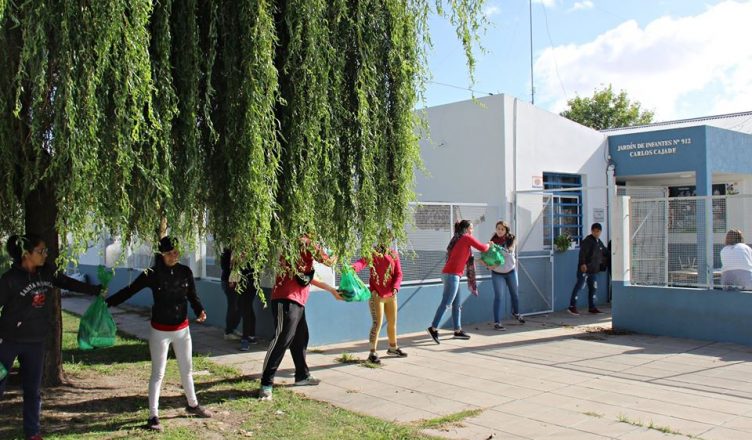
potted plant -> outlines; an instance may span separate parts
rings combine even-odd
[[[557,251],[562,252],[566,251],[566,250],[570,249],[571,244],[571,240],[568,234],[563,233],[559,235],[554,239],[554,244]]]

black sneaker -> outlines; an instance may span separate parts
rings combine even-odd
[[[588,309],[589,313],[594,314],[601,314],[602,312],[598,309],[594,307]]]
[[[427,330],[430,335],[436,344],[440,344],[438,331],[429,327]]]
[[[454,332],[454,338],[457,339],[468,340],[470,339],[470,335],[466,334],[463,330],[459,330]]]
[[[189,406],[186,406],[185,410],[189,413],[190,413],[198,417],[205,418],[210,418],[212,417],[212,413],[204,408],[200,405],[197,405],[193,407]]]
[[[523,316],[518,314],[513,314],[514,318],[516,318],[520,324],[524,324],[526,322]]]
[[[373,364],[381,364],[381,361],[377,354],[375,352],[371,352],[368,357],[367,362],[369,362]]]
[[[391,355],[395,355],[399,357],[407,357],[407,353],[406,353],[399,348],[390,348],[387,350],[387,354]]]
[[[494,326],[494,330],[501,331],[503,331],[507,329],[500,323],[495,323]]]
[[[160,423],[159,418],[155,416],[156,417],[152,417],[147,420],[146,428],[150,430],[161,432],[163,429]]]
[[[577,306],[571,306],[568,308],[568,312],[572,315],[579,316],[579,313],[576,307]]]

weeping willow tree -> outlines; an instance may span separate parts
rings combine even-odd
[[[104,232],[120,237],[126,244],[137,238],[155,242],[166,220],[171,234],[190,242],[196,235],[211,233],[217,243],[243,251],[255,270],[276,265],[280,254],[293,261],[298,253],[298,237],[306,234],[344,256],[391,236],[402,237],[412,194],[413,174],[419,161],[415,109],[423,89],[429,17],[436,13],[451,20],[462,43],[472,72],[472,47],[482,23],[482,0],[79,0],[45,1],[0,0],[0,155],[0,231],[7,233],[23,231],[43,236],[60,264],[71,261]],[[56,384],[63,380],[60,353],[60,314],[57,308],[57,334],[51,336],[45,383]]]

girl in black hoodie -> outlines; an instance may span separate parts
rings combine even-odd
[[[161,386],[165,371],[169,348],[172,344],[180,372],[182,385],[187,399],[186,411],[200,417],[211,417],[211,413],[199,405],[195,392],[192,376],[192,342],[187,320],[187,303],[190,302],[192,308],[197,317],[196,321],[200,323],[206,321],[206,313],[197,295],[193,275],[190,268],[178,262],[180,255],[169,236],[160,239],[159,248],[160,254],[156,254],[155,265],[141,274],[129,285],[106,299],[108,306],[117,306],[148,286],[152,291],[154,302],[152,309],[151,328],[149,343],[152,365],[152,369],[149,387],[149,404],[150,414],[147,424],[148,429],[162,431],[158,416],[158,404]]]
[[[39,237],[28,234],[23,236],[14,235],[9,238],[6,246],[13,263],[12,267],[0,277],[0,363],[9,371],[15,359],[19,360],[23,386],[23,427],[27,439],[41,439],[40,428],[41,397],[40,392],[43,370],[45,347],[45,340],[52,331],[52,307],[57,299],[52,297],[56,291],[54,287],[95,295],[101,293],[101,286],[85,284],[59,273],[53,264],[45,262],[48,250],[44,241]],[[6,382],[5,377],[0,382],[0,397],[2,397]]]

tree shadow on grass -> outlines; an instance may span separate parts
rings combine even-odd
[[[147,382],[132,383],[132,387],[142,388],[142,392],[128,390],[119,394],[117,389],[98,386],[64,386],[45,389],[45,395],[58,397],[66,393],[71,394],[95,392],[100,396],[109,389],[113,392],[97,398],[87,398],[83,396],[65,401],[61,401],[43,397],[42,422],[43,432],[47,434],[72,435],[96,432],[115,433],[136,429],[144,429],[148,413]],[[258,397],[258,382],[252,376],[234,376],[195,383],[198,398],[202,405],[214,406],[229,401],[243,399],[254,399]],[[3,416],[3,423],[0,427],[0,439],[23,439],[22,424],[22,407],[21,390],[15,387],[0,404],[0,412]],[[193,416],[184,411],[187,402],[180,387],[180,394],[174,394],[174,384],[163,383],[163,394],[169,386],[171,395],[161,395],[159,404],[161,420],[178,419],[188,419]]]
[[[149,346],[143,343],[141,344],[117,345],[112,347],[92,349],[94,350],[66,349],[63,350],[63,361],[66,362],[80,363],[87,366],[96,365],[109,365],[119,363],[130,363],[150,360]]]

